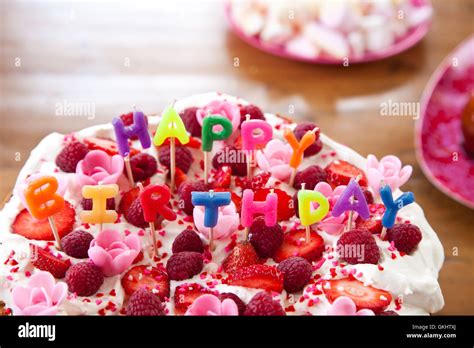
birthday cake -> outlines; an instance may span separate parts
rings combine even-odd
[[[19,174],[13,194],[0,213],[0,301],[5,302],[2,313],[17,315],[376,315],[406,315],[435,313],[443,307],[444,301],[437,278],[444,259],[442,245],[417,204],[411,203],[396,211],[394,224],[386,229],[385,212],[391,205],[380,197],[381,185],[389,185],[395,198],[403,195],[398,187],[407,182],[412,167],[402,165],[394,155],[378,160],[370,154],[367,159],[322,134],[314,124],[308,122],[297,124],[282,116],[264,113],[256,106],[238,98],[218,93],[207,93],[176,101],[173,107],[181,117],[190,139],[181,144],[177,136],[175,147],[175,190],[171,190],[171,199],[163,205],[169,214],[157,214],[154,222],[144,218],[151,207],[144,207],[141,195],[148,187],[170,185],[171,148],[169,139],[159,146],[142,147],[141,139],[131,136],[128,174],[117,147],[113,124],[98,125],[66,135],[53,133],[44,138],[33,151]],[[56,193],[65,199],[60,210],[49,219],[35,220],[27,189],[36,178],[55,178]],[[84,212],[95,212],[95,201],[83,197],[84,187],[118,185],[118,195],[106,200],[107,212],[118,211],[113,223],[95,224],[83,221]],[[224,141],[215,141],[209,156],[208,183],[204,181],[204,160],[202,148],[202,123],[211,114],[227,118],[232,123],[232,133]],[[271,126],[273,139],[257,146],[254,157],[242,156],[241,122],[260,119]],[[242,224],[243,194],[245,189],[256,203],[276,195],[275,217],[268,211],[254,215],[246,229]],[[210,225],[207,208],[197,202],[196,192],[228,195],[231,200],[218,208],[215,223]],[[327,204],[327,210],[305,228],[303,221],[325,206],[322,201],[308,209],[308,215],[300,206],[303,192],[318,192]],[[296,165],[293,157],[295,149],[286,139],[290,132],[297,142],[311,134],[311,142]],[[355,208],[353,199],[337,214],[349,185],[364,196],[353,195],[362,211]],[[147,115],[146,122],[151,139],[162,117]],[[124,125],[134,124],[136,115],[132,113],[120,116]],[[58,246],[51,228],[52,219],[60,241]],[[154,246],[150,223],[156,230]],[[247,173],[249,157],[251,176]]]

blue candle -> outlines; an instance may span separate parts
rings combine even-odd
[[[210,228],[215,227],[218,221],[218,208],[221,206],[225,206],[230,204],[231,200],[231,192],[215,192],[211,190],[208,192],[192,192],[192,204],[195,206],[205,206],[204,215],[204,226]]]
[[[382,223],[385,228],[390,228],[394,225],[398,211],[405,206],[410,204],[414,202],[415,200],[414,194],[411,192],[405,192],[399,197],[395,200],[393,200],[392,192],[389,185],[385,185],[380,188],[380,195],[383,202],[385,206],[385,212],[382,219]],[[385,233],[381,236],[384,237]]]
[[[368,207],[367,202],[363,193],[359,185],[356,180],[352,179],[346,188],[340,196],[333,208],[332,213],[333,217],[338,217],[346,211],[355,211],[365,220],[369,218],[370,214]]]

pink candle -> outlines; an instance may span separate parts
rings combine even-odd
[[[248,229],[252,224],[254,219],[254,215],[259,213],[264,215],[265,223],[268,226],[274,226],[277,222],[277,215],[278,195],[272,191],[272,192],[268,194],[265,201],[254,201],[254,193],[251,189],[246,189],[243,193],[241,213],[241,223],[246,229],[246,238],[247,240]]]
[[[263,120],[250,120],[247,114],[247,120],[242,123],[241,125],[242,145],[242,149],[247,152],[247,177],[250,179],[252,176],[251,172],[252,152],[256,150],[257,145],[264,145],[272,139],[273,131],[271,125],[267,122]]]

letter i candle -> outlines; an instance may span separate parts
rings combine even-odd
[[[213,228],[217,225],[218,219],[218,207],[229,205],[231,201],[231,192],[214,192],[212,189],[208,192],[197,192],[195,191],[191,193],[192,199],[192,204],[195,206],[204,206],[204,226],[210,229],[209,234],[209,247],[212,252],[214,250],[213,235]]]
[[[44,176],[30,182],[24,192],[25,201],[29,212],[35,219],[40,220],[48,219],[52,231],[55,239],[57,248],[61,251],[60,239],[54,220],[52,216],[62,210],[65,204],[64,198],[57,194],[58,186],[58,182],[56,178],[52,176]]]
[[[393,200],[392,192],[390,186],[385,184],[382,181],[382,186],[380,189],[380,195],[386,209],[382,219],[382,223],[383,227],[380,238],[384,240],[386,235],[387,229],[393,227],[396,220],[396,216],[399,210],[405,206],[410,204],[414,202],[415,200],[414,194],[411,192],[405,192],[399,197],[395,200]]]
[[[157,127],[153,141],[154,145],[158,146],[162,145],[165,140],[169,138],[170,140],[170,171],[171,183],[170,185],[171,191],[174,191],[175,185],[176,160],[175,141],[176,137],[182,145],[189,143],[189,137],[183,122],[177,111],[171,106],[164,111],[161,120]]]
[[[304,151],[311,145],[315,142],[316,138],[315,133],[319,131],[319,127],[315,127],[313,130],[306,132],[304,136],[298,141],[292,130],[288,128],[285,129],[283,135],[290,145],[292,147],[293,151],[289,164],[293,170],[291,175],[289,184],[291,187],[293,186],[298,167],[301,163],[304,155]]]
[[[114,184],[102,185],[100,182],[99,185],[85,185],[82,189],[82,196],[87,199],[92,199],[92,210],[88,211],[82,211],[80,216],[83,223],[100,224],[99,230],[102,231],[103,223],[114,223],[117,219],[118,216],[115,210],[107,210],[106,203],[107,199],[116,197],[118,193],[118,185]]]
[[[232,133],[233,129],[231,121],[225,117],[218,115],[210,115],[203,118],[202,131],[202,150],[204,154],[204,175],[205,183],[208,183],[208,171],[209,173],[208,164],[209,160],[208,157],[208,153],[212,151],[213,142],[219,140],[224,140],[230,137]],[[220,126],[222,129],[216,132],[214,130],[214,126]]]
[[[277,214],[278,196],[272,188],[267,196],[265,201],[254,201],[254,192],[249,189],[245,189],[243,193],[242,201],[241,216],[241,223],[245,230],[245,240],[249,239],[248,238],[248,234],[249,228],[252,224],[254,219],[254,214],[264,214],[265,224],[267,227],[274,226],[277,222]]]
[[[306,231],[305,242],[308,243],[310,242],[310,225],[311,225],[320,221],[328,214],[330,208],[328,199],[321,193],[317,191],[305,189],[305,183],[302,184],[302,189],[298,191],[298,210],[301,223],[304,226]],[[315,202],[319,204],[319,207],[316,209],[312,209],[312,203]]]
[[[151,140],[148,133],[147,122],[144,114],[140,111],[133,111],[133,124],[129,126],[125,126],[119,117],[115,117],[112,122],[114,129],[119,153],[124,159],[128,178],[132,187],[135,186],[133,175],[130,164],[130,147],[128,142],[131,137],[136,136],[139,138],[142,148],[147,150],[151,145]]]

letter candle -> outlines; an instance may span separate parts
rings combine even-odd
[[[25,200],[29,211],[33,218],[40,220],[48,219],[56,243],[56,247],[61,251],[60,243],[60,239],[54,220],[52,216],[60,211],[64,207],[65,203],[64,199],[56,193],[58,188],[58,182],[56,178],[52,176],[44,176],[30,182],[24,192]]]
[[[114,129],[119,153],[123,157],[129,181],[133,188],[135,184],[130,164],[130,147],[127,140],[136,135],[139,139],[143,149],[149,148],[151,145],[151,140],[148,132],[147,121],[143,112],[134,110],[133,115],[133,124],[129,126],[125,126],[119,117],[115,117],[112,122]]]
[[[118,185],[114,184],[102,185],[100,182],[99,185],[85,185],[82,189],[83,198],[92,199],[92,210],[88,211],[82,211],[80,215],[82,222],[85,223],[100,224],[99,229],[102,232],[103,223],[114,223],[117,219],[118,216],[115,210],[107,210],[106,203],[107,199],[116,197],[118,193]]]
[[[305,226],[306,232],[305,242],[309,244],[310,238],[310,225],[311,225],[320,221],[328,214],[329,210],[329,202],[327,198],[321,193],[317,191],[305,189],[305,183],[302,183],[302,189],[298,191],[298,210],[300,218],[301,224]],[[311,206],[313,202],[317,202],[320,206],[318,208],[313,210]]]
[[[166,139],[170,138],[170,173],[171,181],[170,188],[173,193],[175,186],[176,158],[175,160],[175,138],[177,138],[182,145],[189,143],[189,137],[183,122],[177,111],[175,110],[173,106],[169,106],[164,112],[161,120],[157,127],[153,141],[156,146],[162,145]]]
[[[300,165],[304,155],[304,151],[312,144],[316,141],[316,137],[315,133],[320,129],[316,126],[313,130],[306,132],[299,142],[290,128],[286,128],[283,135],[290,145],[292,147],[293,151],[289,164],[293,169],[290,179],[290,186],[293,186],[298,166]]]
[[[204,154],[204,170],[205,182],[208,183],[208,153],[212,151],[213,142],[217,140],[224,140],[230,137],[233,129],[231,121],[225,117],[218,115],[210,115],[203,118],[202,131],[202,150]],[[222,129],[220,131],[214,132],[214,126],[221,126]]]
[[[349,216],[347,225],[345,230],[349,230],[352,228],[353,212],[356,211],[362,219],[367,220],[370,216],[370,214],[366,199],[357,181],[360,180],[360,175],[354,179],[351,179],[345,190],[342,193],[333,208],[332,213],[333,217],[337,217],[344,213],[344,212],[349,211]]]
[[[248,113],[246,116],[246,121],[243,122],[241,126],[242,142],[242,149],[246,151],[247,157],[247,178],[250,179],[252,178],[251,168],[252,158],[252,152],[255,151],[257,145],[264,145],[271,140],[273,135],[273,131],[271,125],[267,122],[263,120],[250,120],[250,116]]]
[[[394,225],[398,211],[405,206],[410,204],[414,202],[415,200],[414,194],[411,192],[405,192],[399,197],[395,200],[393,200],[392,192],[390,186],[385,184],[382,180],[380,191],[380,195],[386,209],[382,219],[382,223],[383,227],[380,238],[384,240],[387,232],[387,228],[391,228]]]
[[[245,229],[245,240],[249,239],[248,238],[248,234],[249,228],[252,224],[254,219],[254,215],[258,213],[263,214],[265,218],[265,226],[274,226],[277,222],[277,214],[278,196],[272,188],[267,196],[265,201],[254,201],[254,192],[249,189],[245,189],[243,193],[241,213],[241,222]]]
[[[213,236],[213,228],[217,225],[218,219],[218,208],[221,206],[229,205],[231,201],[231,192],[214,192],[212,189],[208,192],[197,192],[195,191],[191,193],[192,199],[192,204],[195,206],[204,206],[204,226],[210,228],[209,235],[209,246],[211,251],[215,250],[214,249]]]

